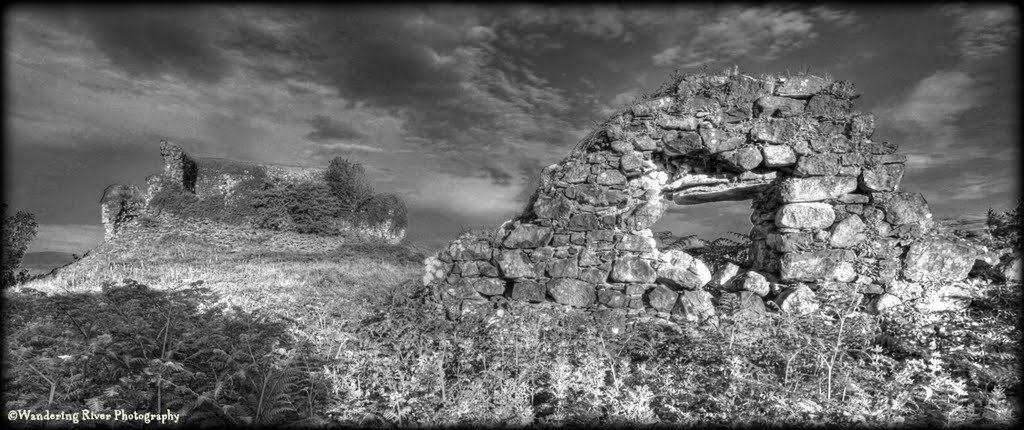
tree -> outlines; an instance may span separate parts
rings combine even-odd
[[[373,189],[362,165],[339,157],[331,160],[326,173],[326,181],[334,194],[338,199],[344,209],[350,212],[354,212],[373,196]]]
[[[38,226],[32,214],[27,212],[19,211],[13,216],[8,216],[6,204],[2,204],[2,210],[4,219],[3,226],[2,249],[2,271],[0,283],[0,287],[5,287],[15,284],[14,272],[20,264],[30,241],[35,237]]]

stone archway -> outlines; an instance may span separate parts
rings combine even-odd
[[[963,279],[973,262],[972,250],[947,241],[927,240],[932,218],[922,194],[898,191],[906,160],[891,143],[873,141],[874,116],[853,111],[853,100],[858,97],[852,84],[807,75],[761,79],[735,73],[718,75],[697,74],[681,77],[652,96],[611,117],[578,144],[564,160],[543,170],[541,183],[521,215],[488,234],[465,234],[427,262],[426,284],[449,309],[501,297],[528,302],[551,301],[574,307],[644,309],[697,321],[714,316],[713,297],[723,292],[722,279],[709,286],[713,274],[703,262],[681,251],[658,251],[649,228],[662,216],[669,202],[684,205],[726,200],[752,200],[750,270],[757,273],[732,282],[724,288],[753,306],[772,299],[786,311],[802,311],[815,303],[813,290],[806,283],[843,283],[847,289],[876,296],[888,292],[901,300],[899,282],[921,280],[928,274]]]

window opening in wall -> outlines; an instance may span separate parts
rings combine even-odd
[[[651,228],[660,250],[678,249],[700,258],[710,266],[718,266],[726,261],[743,266],[747,263],[749,240],[749,235],[752,225],[750,218],[752,210],[750,200],[743,201],[730,201],[712,202],[694,205],[677,205],[670,202],[665,214]]]

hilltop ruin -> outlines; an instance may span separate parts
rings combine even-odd
[[[163,140],[159,151],[164,161],[163,172],[147,176],[145,191],[135,186],[117,184],[107,187],[101,199],[101,217],[105,232],[105,240],[109,241],[126,231],[139,231],[140,227],[171,232],[209,229],[232,235],[251,235],[255,229],[283,234],[300,235],[286,242],[302,248],[328,249],[353,240],[373,240],[397,244],[405,237],[406,223],[404,202],[392,195],[372,195],[355,210],[347,212],[323,207],[324,197],[330,197],[325,168],[271,165],[207,158],[193,158],[179,146]],[[295,221],[279,201],[298,202],[309,206],[311,219]]]

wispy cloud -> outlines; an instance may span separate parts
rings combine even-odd
[[[958,121],[963,113],[977,106],[980,101],[980,91],[976,88],[974,79],[965,72],[954,70],[944,70],[935,73],[919,81],[910,92],[905,101],[885,113],[891,115],[892,123],[898,128],[927,136],[932,139],[930,146],[934,149],[947,149],[959,139]]]
[[[1011,5],[1004,5],[994,6],[985,4],[981,6],[973,5],[953,5],[943,8],[944,13],[955,17],[956,28],[961,32],[955,41],[962,57],[967,60],[979,60],[999,55],[1020,38],[1019,25],[1019,8]]]
[[[693,36],[678,40],[651,57],[656,66],[673,65],[682,68],[694,67],[714,62],[742,58],[755,61],[771,61],[786,52],[802,48],[815,40],[818,36],[815,27],[817,21],[823,21],[842,26],[855,22],[856,18],[854,14],[820,6],[809,11],[797,10],[785,10],[773,7],[744,8],[734,7],[724,10],[709,22],[700,24]]]
[[[966,201],[987,199],[994,195],[997,195],[1011,191],[1014,187],[1014,180],[1008,177],[996,177],[975,173],[968,172],[960,174],[950,192],[943,197],[952,200],[962,200]]]
[[[323,115],[317,115],[307,121],[313,130],[305,136],[308,140],[320,143],[334,143],[339,140],[348,140],[360,138],[364,135],[351,124]]]

